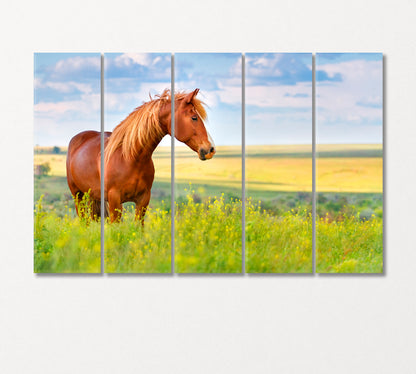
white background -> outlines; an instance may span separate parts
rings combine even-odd
[[[416,85],[416,3],[411,1],[263,1],[243,1],[208,0],[202,1],[99,1],[2,1],[0,12],[0,124],[0,373],[378,373],[416,373],[416,243],[415,239]],[[383,276],[35,276],[32,271],[32,155],[33,55],[34,51],[45,52],[95,51],[102,52],[188,51],[363,52],[381,52],[385,53],[386,99],[385,107],[386,193],[385,220],[386,272]]]

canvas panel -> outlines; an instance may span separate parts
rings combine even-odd
[[[312,55],[308,53],[248,53],[245,57],[245,86],[246,108],[245,131],[245,156],[246,194],[245,221],[246,272],[251,273],[310,273],[312,269],[312,87]]]
[[[109,140],[118,138],[118,142],[114,141],[114,152],[105,163],[105,199],[110,217],[106,217],[104,234],[105,272],[110,273],[171,273],[171,136],[161,130],[160,116],[165,106],[169,107],[170,103],[164,104],[170,94],[171,82],[171,53],[109,53],[104,55],[105,77],[104,97],[105,119],[105,155],[108,151]],[[117,204],[117,197],[121,205],[112,210],[112,204]],[[112,222],[112,215],[118,213],[119,217]],[[161,96],[165,90],[165,97]]]
[[[79,172],[83,164],[98,158],[99,163],[101,55],[96,53],[35,53],[34,58],[34,273],[99,273],[101,269],[101,238],[100,213],[95,209],[99,202],[99,191],[84,191],[77,194],[83,178]],[[98,139],[98,147],[90,146],[91,152],[83,156],[78,151],[88,142],[96,143]],[[98,165],[92,161],[92,179],[99,184]],[[68,179],[66,165],[69,158],[71,172]],[[80,217],[77,216],[75,203],[77,203]],[[74,139],[72,146],[68,149],[71,139]],[[90,215],[95,215],[96,221]],[[93,132],[82,133],[88,130]]]
[[[318,53],[316,57],[317,153],[317,220],[316,227],[317,273],[383,273],[383,56],[379,53],[340,53],[334,54]]]
[[[176,101],[176,111],[180,112],[175,119],[175,132],[177,140],[175,144],[175,271],[179,273],[240,273],[242,269],[242,125],[241,117],[242,107],[242,55],[234,53],[178,53],[174,55],[175,63],[175,91],[179,97],[199,89],[196,99],[205,103],[206,119],[202,121],[203,114],[201,109],[197,107],[198,114],[195,123],[188,123],[194,114],[181,112],[184,99]],[[193,129],[191,133],[186,133],[185,128]],[[215,148],[215,153],[211,152],[210,148]]]

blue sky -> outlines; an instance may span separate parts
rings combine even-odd
[[[100,127],[100,54],[95,53],[91,54],[87,53],[78,54],[68,53],[36,53],[34,57],[34,144],[44,146],[67,146],[70,140],[75,134],[88,129],[99,131]]]
[[[174,58],[175,64],[175,90],[190,92],[196,88],[200,89],[198,97],[207,104],[208,119],[206,125],[216,145],[241,145],[241,54],[207,53],[176,53]],[[171,87],[171,53],[153,53],[149,54],[141,53],[127,53],[125,54],[105,54],[105,129],[110,131],[134,109],[145,101],[149,100],[149,93],[153,95]],[[165,137],[161,144],[165,146],[170,145],[170,137]],[[177,141],[178,146],[183,145]]]
[[[381,53],[358,53],[332,54],[318,53],[316,57],[316,63],[317,81],[316,85],[317,127],[317,143],[382,143],[382,121],[383,111],[382,107],[383,85],[383,66]]]
[[[104,91],[105,113],[104,126],[106,131],[111,131],[130,113],[144,102],[149,100],[149,94],[153,96],[160,93],[165,89],[171,89],[171,53],[106,53],[104,57],[105,75]],[[170,137],[166,137],[163,141],[162,145],[170,145]]]
[[[311,144],[312,140],[312,55],[307,53],[264,53],[246,53],[246,145],[301,144]]]
[[[310,144],[312,123],[311,71],[312,59],[311,54],[301,53],[267,54],[247,53],[245,58],[246,64],[246,144]],[[382,139],[382,55],[375,53],[349,53],[345,54],[316,54],[317,90],[317,135],[319,143],[380,143]],[[100,130],[100,54],[76,54],[42,53],[35,54],[34,99],[35,145],[67,145],[72,136],[83,130]],[[206,102],[208,115],[207,127],[217,145],[241,145],[241,53],[175,53],[175,89],[189,91],[200,87],[199,98]],[[171,67],[171,53],[112,53],[105,55],[105,129],[110,131],[134,109],[149,99],[149,94],[157,94],[170,87]],[[167,136],[161,144],[169,145],[171,140]]]
[[[241,99],[242,93],[241,89],[242,79],[242,59],[241,54],[235,53],[176,53],[174,58],[175,60],[175,91],[191,91],[197,88],[201,89],[197,97],[207,104],[207,110],[208,118],[206,126],[216,145],[241,145],[242,128],[241,127],[241,116],[242,108]]]

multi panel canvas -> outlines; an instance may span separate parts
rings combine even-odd
[[[383,273],[383,56],[379,53],[318,53],[315,58],[309,53],[107,53],[35,53],[34,62],[34,273],[152,273],[209,274],[376,273]],[[314,117],[316,140],[316,170],[313,169]]]

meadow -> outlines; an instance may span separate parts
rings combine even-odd
[[[317,213],[316,230],[316,272],[321,273],[383,273],[383,150],[381,144],[344,144],[342,145],[317,145],[317,202],[316,209]]]
[[[311,272],[312,267],[312,243],[311,146],[248,146],[246,150],[246,272],[257,273]],[[381,272],[383,265],[382,225],[383,210],[382,189],[382,153],[380,145],[320,145],[317,163],[317,272]],[[176,205],[175,214],[175,271],[186,273],[239,273],[242,267],[242,214],[241,147],[217,147],[217,154],[211,161],[201,162],[193,152],[184,147],[176,147],[175,174]],[[100,272],[100,223],[80,220],[75,214],[73,201],[66,184],[65,169],[65,149],[60,147],[59,153],[44,149],[35,150],[35,164],[48,164],[50,169],[46,175],[35,175],[35,272]],[[171,207],[171,167],[170,148],[159,147],[154,155],[156,172],[150,207],[143,226],[134,220],[130,204],[126,204],[123,222],[112,225],[105,223],[105,272],[171,273],[171,267]]]

